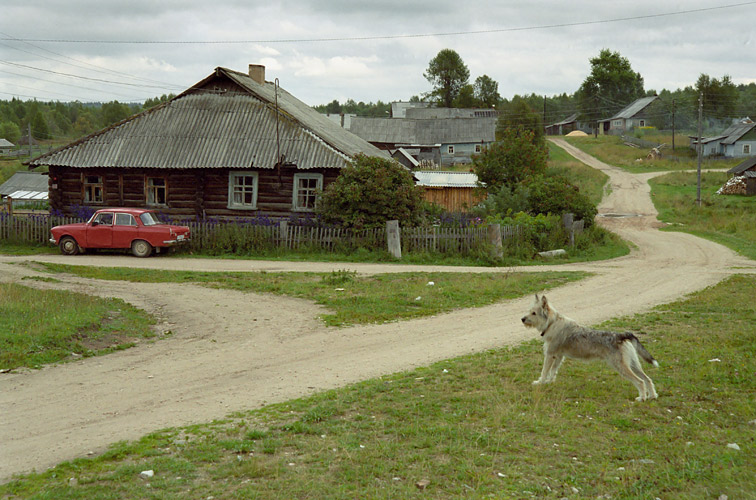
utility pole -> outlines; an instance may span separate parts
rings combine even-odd
[[[701,92],[699,98],[699,105],[698,128],[698,144],[697,179],[697,196],[696,200],[697,206],[701,207],[701,166],[703,149],[702,138],[702,118],[703,96],[703,92]]]
[[[31,129],[31,125],[29,121],[28,128],[28,134],[29,150],[29,154],[30,160],[32,157],[32,142]]]
[[[672,104],[672,153],[674,156],[675,144],[675,119],[676,101],[677,100],[673,99]]]

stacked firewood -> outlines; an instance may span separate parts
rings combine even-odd
[[[716,192],[717,194],[728,195],[736,194],[739,195],[746,195],[746,181],[744,177],[740,176],[736,176],[731,178]]]

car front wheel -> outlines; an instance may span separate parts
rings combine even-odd
[[[137,257],[147,257],[152,254],[153,248],[149,243],[143,240],[135,240],[131,246],[132,254]]]
[[[59,243],[59,247],[62,254],[67,255],[77,255],[79,252],[79,247],[75,239],[70,236],[66,236],[61,239]]]

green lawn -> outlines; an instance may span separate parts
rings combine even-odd
[[[646,156],[651,149],[635,148],[625,145],[618,136],[589,136],[585,137],[564,137],[567,142],[604,162],[627,170],[633,173],[640,173],[656,171],[688,170],[697,168],[697,158],[695,152],[687,147],[687,137],[682,144],[680,137],[676,138],[676,148],[672,159],[673,154],[669,148],[662,149],[663,158],[654,160],[645,160]],[[735,159],[704,159],[702,163],[702,169],[728,169],[742,161]],[[657,137],[657,139],[664,141],[665,137]],[[653,137],[645,139],[655,142]]]
[[[540,341],[463,357],[240,414],[209,423],[158,431],[133,442],[116,443],[102,456],[64,463],[49,471],[18,478],[0,487],[1,498],[75,499],[192,498],[254,499],[455,498],[604,498],[627,499],[682,498],[752,498],[756,490],[753,394],[756,371],[756,309],[748,307],[756,282],[755,276],[737,276],[678,302],[659,307],[647,314],[615,320],[603,326],[636,331],[662,367],[647,370],[658,388],[658,401],[634,403],[635,389],[602,364],[566,361],[555,384],[535,387],[530,384],[540,373],[541,354]],[[154,478],[141,479],[139,473],[154,470]]]
[[[697,173],[675,172],[651,180],[652,198],[659,213],[660,220],[673,224],[666,230],[684,231],[706,238],[724,245],[751,259],[756,259],[756,197],[736,195],[717,195],[716,191],[725,183],[729,176],[725,173],[715,172],[703,172],[701,179],[701,206],[696,205],[697,189]]]

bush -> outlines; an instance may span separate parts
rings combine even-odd
[[[421,188],[416,187],[411,172],[393,160],[362,155],[358,155],[341,173],[338,178],[325,189],[319,200],[318,211],[325,221],[357,229],[382,226],[389,220],[399,220],[404,227],[419,224],[423,217],[423,204]]]

